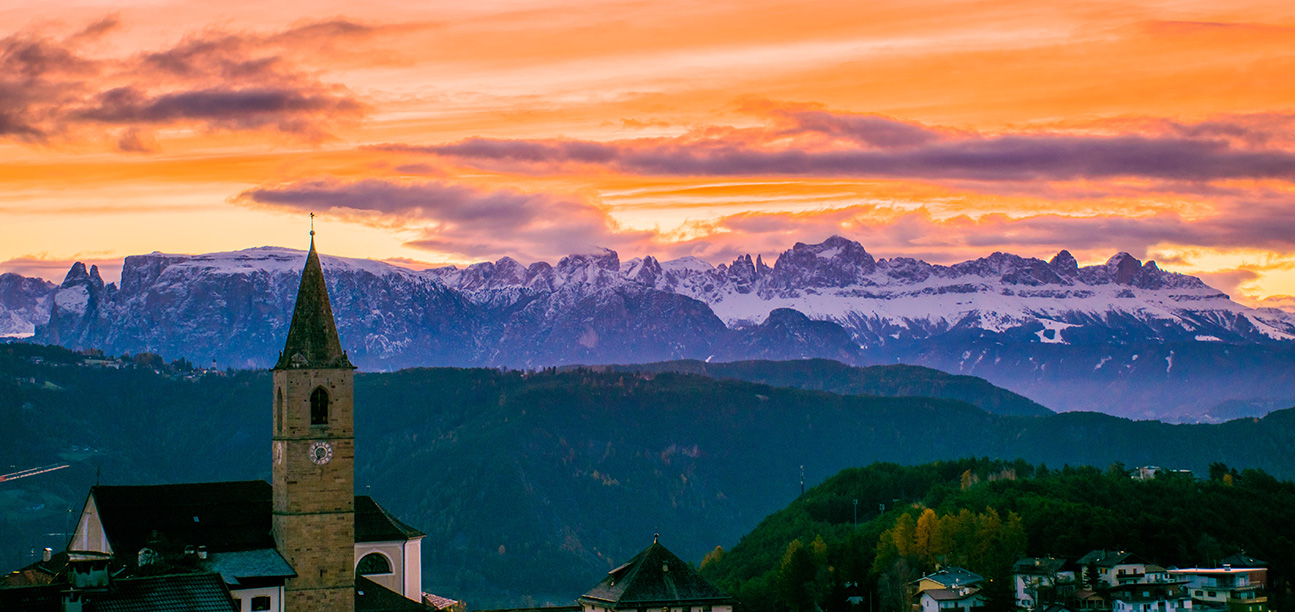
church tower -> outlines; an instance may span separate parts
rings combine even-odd
[[[278,549],[298,575],[285,583],[284,612],[353,612],[355,607],[354,576],[355,550],[353,388],[354,369],[340,343],[312,233],[312,237],[285,346],[273,371],[273,533]]]

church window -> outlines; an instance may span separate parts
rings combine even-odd
[[[324,425],[328,423],[328,413],[329,397],[327,391],[322,387],[318,387],[312,393],[310,398],[311,412],[311,425]]]
[[[271,609],[271,598],[268,596],[256,596],[251,599],[251,610],[255,612],[263,611],[267,611]]]
[[[390,562],[384,555],[375,552],[367,555],[362,558],[357,565],[356,574],[361,575],[391,574],[392,570]]]
[[[276,413],[277,432],[281,434],[283,432],[285,415],[284,412],[284,400],[282,387],[277,390]]]

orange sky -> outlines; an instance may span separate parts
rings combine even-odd
[[[486,1],[422,9],[404,2],[0,1],[0,269],[60,279],[73,259],[99,263],[111,278],[125,255],[305,245],[305,211],[317,212],[321,249],[339,255],[441,264],[497,259],[548,260],[595,245],[617,249],[623,257],[697,255],[718,264],[745,252],[773,257],[796,241],[817,242],[835,233],[858,240],[879,257],[912,256],[946,264],[1001,251],[1048,258],[1064,247],[1088,264],[1125,250],[1168,269],[1196,274],[1245,302],[1281,305],[1295,292],[1295,78],[1295,6],[1284,2],[1043,3],[1033,2],[610,2]]]

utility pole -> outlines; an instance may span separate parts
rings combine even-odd
[[[855,527],[857,527],[857,519],[858,499],[854,499],[853,502],[854,519],[853,522]]]
[[[800,492],[803,497],[805,490],[804,467],[802,464],[800,467]]]

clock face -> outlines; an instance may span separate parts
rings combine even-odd
[[[316,441],[311,443],[309,450],[309,457],[311,461],[318,465],[323,465],[328,463],[332,459],[333,451],[331,444],[326,441]]]

